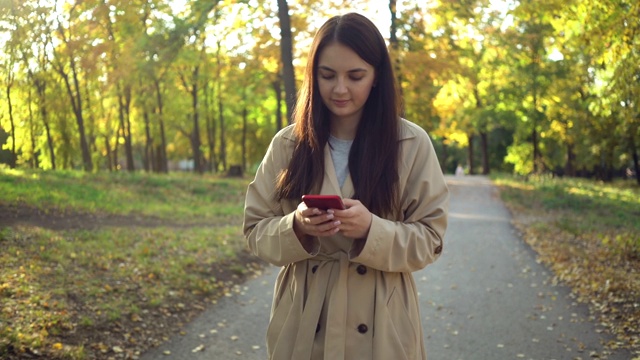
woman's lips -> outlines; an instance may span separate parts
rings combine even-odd
[[[333,104],[339,107],[343,107],[347,105],[349,101],[350,100],[334,100],[336,99],[332,100]]]

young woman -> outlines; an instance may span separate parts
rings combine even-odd
[[[440,256],[447,224],[448,192],[432,143],[423,128],[399,117],[399,99],[391,62],[384,39],[373,23],[361,15],[351,13],[329,19],[317,32],[312,45],[303,85],[296,106],[294,124],[280,131],[274,138],[247,192],[245,207],[244,232],[250,248],[255,255],[281,268],[276,282],[267,340],[269,358],[277,360],[336,359],[426,359],[416,288],[411,272],[422,269]],[[337,194],[343,198],[345,210],[309,208],[300,200],[304,194]]]

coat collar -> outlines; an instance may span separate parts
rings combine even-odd
[[[399,134],[399,141],[405,140],[416,137],[415,129],[408,125],[408,121],[402,118],[401,117],[399,124],[400,129]],[[296,137],[294,131],[294,124],[292,124],[282,129],[282,134],[284,138],[295,142]]]
[[[345,198],[349,198],[353,197],[355,190],[350,174],[349,173],[341,189],[340,187],[331,156],[329,143],[326,143],[324,150],[324,177],[321,189],[319,194],[338,194]],[[410,139],[416,136],[415,130],[411,126],[407,126],[407,121],[401,118],[399,124],[400,128],[399,135],[399,141]],[[295,142],[296,137],[293,129],[294,125],[292,124],[283,129],[283,137],[288,140]]]

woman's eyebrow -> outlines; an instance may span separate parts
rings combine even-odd
[[[367,72],[367,70],[363,68],[357,68],[346,71],[349,73],[363,72]],[[321,65],[318,66],[319,70],[323,70],[333,72],[337,72],[333,69],[327,66]]]

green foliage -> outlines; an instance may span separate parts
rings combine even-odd
[[[522,143],[523,144],[514,144],[509,147],[507,151],[507,156],[505,157],[505,161],[513,165],[515,174],[524,175],[529,174],[533,172],[533,160],[532,155],[533,151],[531,145]]]
[[[3,100],[0,105],[0,162],[17,168],[79,169],[91,163],[96,171],[133,169],[160,172],[181,160],[196,158],[202,172],[223,173],[232,165],[241,165],[245,171],[255,168],[286,115],[283,93],[277,6],[270,2],[232,1],[194,1],[181,4],[164,0],[119,3],[117,9],[98,1],[88,0],[74,6],[57,7],[51,2],[19,1],[0,15],[0,42],[5,50],[0,56]],[[518,173],[565,171],[570,175],[581,173],[609,180],[622,169],[634,168],[640,137],[638,118],[640,44],[637,2],[598,0],[572,1],[551,0],[496,3],[486,0],[425,2],[412,0],[397,6],[397,46],[392,46],[392,56],[403,95],[403,116],[425,128],[444,148],[439,152],[444,168],[465,164]],[[300,82],[310,40],[322,19],[352,10],[368,14],[382,27],[388,17],[377,2],[320,0],[291,3],[295,67]],[[486,150],[478,145],[481,135],[489,139]],[[84,150],[80,138],[88,140]]]

